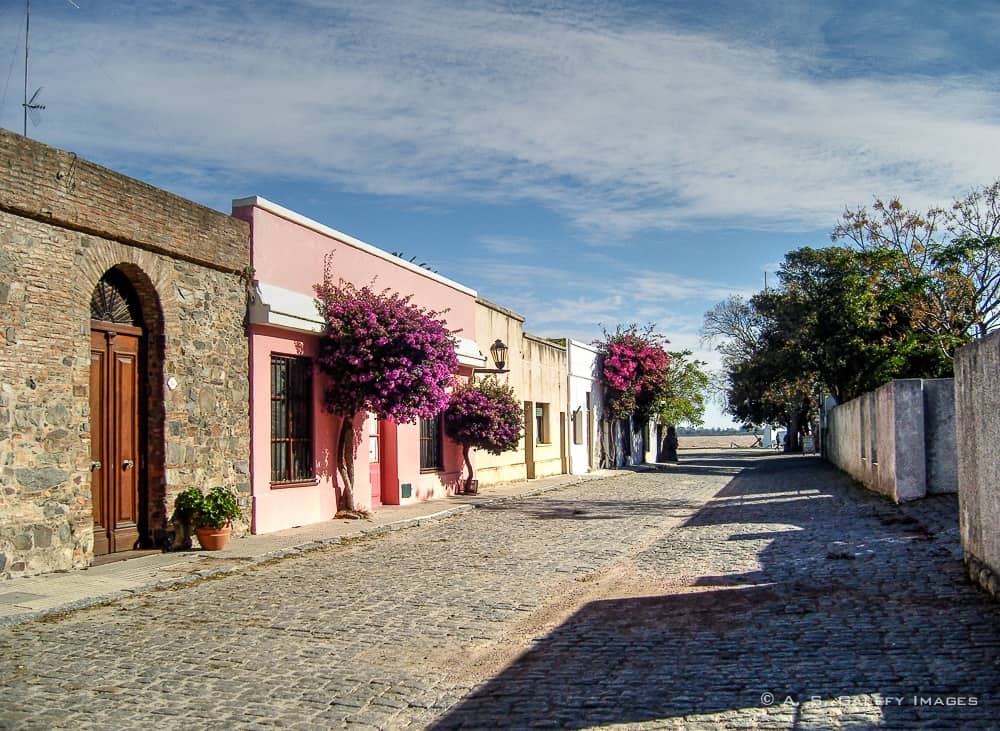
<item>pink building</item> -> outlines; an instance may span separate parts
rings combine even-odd
[[[483,366],[486,360],[474,342],[476,292],[448,279],[256,196],[233,201],[233,215],[251,224],[251,257],[257,292],[249,316],[251,404],[251,476],[253,503],[252,532],[263,533],[331,519],[337,511],[337,474],[334,453],[340,422],[322,409],[323,375],[311,368],[323,326],[315,305],[313,285],[322,280],[325,255],[333,252],[334,275],[358,286],[370,284],[411,295],[415,304],[440,312],[455,335],[462,376],[471,377],[474,366]],[[360,416],[355,430],[362,436],[355,462],[355,505],[370,509],[453,494],[462,470],[461,448],[443,436],[440,419],[422,420],[416,424],[398,424]]]

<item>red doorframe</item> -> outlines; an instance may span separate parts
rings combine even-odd
[[[381,435],[381,423],[375,415],[369,415],[365,420],[367,436],[370,477],[371,506],[373,510],[383,504],[381,499],[382,493],[381,486],[382,482],[381,473],[381,457],[383,450]]]
[[[397,425],[390,421],[381,421],[380,425],[381,463],[381,503],[388,505],[400,505],[400,489],[398,473],[398,454]]]

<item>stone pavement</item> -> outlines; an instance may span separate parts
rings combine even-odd
[[[536,480],[509,483],[485,488],[478,495],[462,495],[401,506],[383,506],[367,520],[334,520],[261,535],[233,538],[224,550],[215,552],[196,550],[154,554],[105,564],[80,571],[54,573],[0,582],[0,626],[105,603],[147,591],[177,586],[207,577],[244,570],[255,564],[354,539],[412,527],[449,517],[477,507],[515,498],[537,495],[566,485],[615,475],[615,471],[601,470],[582,476],[566,475]]]
[[[498,503],[374,540],[345,542],[171,589],[0,630],[0,728],[451,728],[999,728],[1000,720],[1000,615],[997,604],[969,583],[961,566],[954,496],[898,507],[862,490],[816,458],[756,453],[683,455],[681,464],[560,487],[535,497]]]

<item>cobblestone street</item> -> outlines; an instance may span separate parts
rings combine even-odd
[[[1000,608],[967,581],[962,567],[955,496],[935,497],[899,507],[862,490],[817,458],[746,452],[684,455],[680,464],[575,485],[535,497],[484,507],[436,523],[307,553],[225,577],[0,630],[0,728],[422,728],[616,727],[621,728],[1000,728]]]

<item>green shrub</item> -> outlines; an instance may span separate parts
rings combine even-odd
[[[189,487],[175,498],[174,520],[198,527],[224,528],[234,520],[243,517],[234,492],[221,486],[216,486],[206,493],[195,487]]]

